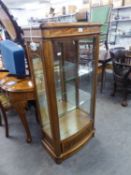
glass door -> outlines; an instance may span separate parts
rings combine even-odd
[[[86,40],[67,40],[55,41],[54,46],[54,66],[55,84],[57,100],[58,115],[59,117],[60,136],[61,140],[63,140],[75,134],[90,123],[92,119],[91,116],[92,94],[93,90],[92,89],[93,77],[92,79],[94,67],[93,48],[93,38]]]
[[[32,71],[34,75],[34,78],[36,90],[37,100],[39,108],[39,112],[40,112],[42,128],[45,133],[50,137],[52,137],[50,122],[49,111],[48,106],[48,102],[46,89],[45,78],[45,74],[44,65],[43,67],[41,52],[40,43],[36,43],[39,45],[39,49],[38,47],[37,51],[32,51],[30,48],[30,52],[32,59]]]

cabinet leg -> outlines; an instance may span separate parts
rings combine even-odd
[[[55,158],[55,160],[56,164],[60,165],[62,163],[62,159],[58,158]]]

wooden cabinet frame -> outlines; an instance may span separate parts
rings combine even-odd
[[[32,42],[29,37],[30,29],[24,29],[25,38],[28,55],[30,59],[30,65],[32,73],[32,78],[34,82],[36,91],[37,101],[39,111],[40,115],[41,126],[45,125],[46,121],[43,120],[44,117],[41,112],[42,109],[46,115],[48,112],[48,119],[50,124],[50,130],[46,128],[47,126],[42,127],[42,131],[43,135],[42,142],[47,151],[48,151],[57,163],[59,163],[70,156],[78,150],[87,142],[94,136],[95,128],[94,129],[95,117],[95,110],[96,88],[96,82],[97,66],[99,51],[99,41],[100,25],[91,23],[48,23],[44,24],[37,28],[33,28],[31,32],[32,34],[32,39],[35,44],[35,48],[31,47]],[[75,78],[73,82],[75,90],[75,109],[71,111],[65,111],[65,117],[59,117],[58,105],[56,87],[56,78],[54,73],[55,47],[55,42],[61,42],[64,46],[60,45],[61,52],[58,52],[61,56],[58,61],[62,68],[62,72],[58,70],[62,86],[62,92],[66,92],[66,85],[63,84],[65,78],[64,71],[66,72],[64,65],[66,63],[68,63],[65,56],[67,51],[64,44],[67,41],[74,42],[75,56],[75,64],[73,64],[73,60],[69,61],[69,65],[75,65],[75,72],[74,70]],[[93,59],[92,82],[91,84],[92,86],[90,102],[90,119],[85,118],[86,113],[82,111],[79,107],[79,81],[80,81],[78,72],[79,64],[79,45],[81,45],[81,39],[82,41],[86,38],[93,41],[92,42],[93,47],[92,51]],[[43,86],[44,90],[42,91],[46,98],[38,94],[39,83],[37,86],[37,71],[40,72],[42,68],[44,72],[38,73],[45,78],[42,80],[44,81]],[[41,108],[39,104],[40,98],[44,99],[43,103],[47,103],[48,110]],[[40,58],[41,62],[36,66],[36,64],[33,65],[33,59]],[[63,131],[64,123],[66,123],[66,127],[70,128],[70,132],[67,128],[67,133],[61,135],[66,131]],[[76,122],[76,131],[72,131],[73,123],[74,122],[70,123],[70,120]],[[61,97],[61,101],[63,99],[66,101],[66,95]],[[38,67],[42,67],[35,71]],[[68,104],[65,104],[66,106],[68,108]],[[68,138],[68,132],[73,134],[69,134]],[[67,73],[68,71],[68,65],[67,67]],[[34,69],[33,66],[37,68]],[[80,124],[80,129],[78,128]],[[68,125],[72,125],[71,127]]]

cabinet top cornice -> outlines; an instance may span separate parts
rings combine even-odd
[[[81,23],[78,22],[74,23],[45,23],[40,25],[40,27],[26,28],[24,30],[24,34],[25,38],[30,38],[28,37],[36,38],[40,38],[47,39],[56,38],[69,37],[80,36],[95,35],[100,33],[100,28],[101,24],[97,23],[79,22]]]
[[[43,29],[46,28],[61,28],[65,27],[63,28],[68,27],[90,27],[97,26],[101,26],[101,24],[97,23],[83,22],[73,22],[75,23],[69,22],[61,23],[57,23],[49,22],[51,23],[47,23],[41,24],[41,26]]]

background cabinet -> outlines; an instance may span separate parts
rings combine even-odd
[[[130,43],[131,39],[131,6],[125,6],[121,7],[112,9],[112,14],[110,26],[109,39],[109,43],[112,45],[116,45],[123,46],[127,48],[129,48],[130,45],[131,47],[131,41]]]

